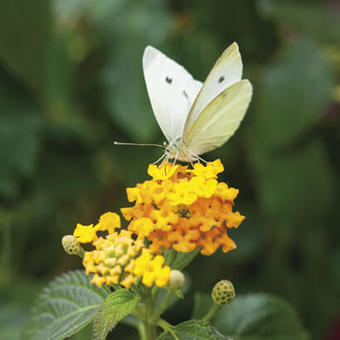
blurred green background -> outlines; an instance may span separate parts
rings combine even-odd
[[[176,324],[190,317],[194,289],[208,293],[217,280],[227,278],[233,282],[238,293],[267,292],[281,296],[294,305],[313,339],[340,339],[340,279],[340,176],[340,1],[320,1],[172,0],[52,0],[1,0],[0,5],[0,322],[0,339],[17,339],[33,302],[42,285],[62,272],[82,266],[79,259],[65,255],[60,243],[61,237],[72,232],[76,223],[93,224],[101,213],[128,205],[124,189],[147,178],[146,169],[161,154],[157,148],[115,147],[112,140],[160,144],[164,139],[152,113],[143,78],[141,60],[144,47],[150,43],[186,67],[198,79],[203,80],[219,55],[233,41],[238,42],[244,62],[244,75],[254,84],[254,97],[245,119],[235,136],[223,147],[205,156],[207,160],[221,158],[225,166],[223,180],[241,190],[235,207],[248,218],[231,236],[239,247],[230,253],[198,258],[187,270],[192,280],[192,289],[180,307],[168,312],[167,318]],[[122,325],[112,333],[111,338],[134,339],[137,334]],[[87,339],[89,332],[85,331],[74,339]]]

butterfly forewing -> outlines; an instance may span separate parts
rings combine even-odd
[[[234,133],[239,126],[245,114],[251,99],[252,93],[252,86],[248,80],[241,80],[226,89],[221,93],[205,107],[191,126],[184,137],[184,143],[188,150],[197,155],[199,155],[212,150],[224,144]]]
[[[149,46],[144,50],[143,61],[143,70],[147,88],[153,111],[159,125],[163,133],[170,143],[178,138],[182,137],[184,125],[192,105],[203,83],[196,80],[180,65],[153,47]]]
[[[212,100],[227,88],[233,84],[241,80],[242,74],[242,62],[237,43],[233,42],[223,53],[216,62],[214,66],[208,75],[192,107],[185,123],[184,134],[190,129],[190,127],[198,116]]]

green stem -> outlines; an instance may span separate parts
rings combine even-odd
[[[152,340],[156,339],[157,335],[157,329],[156,325],[150,322],[150,319],[153,312],[155,308],[155,301],[153,297],[152,292],[148,289],[141,289],[141,293],[143,297],[144,302],[143,304],[144,306],[142,315],[143,315],[141,320],[140,331],[141,339],[144,340]]]
[[[214,303],[214,304],[211,305],[210,309],[206,315],[202,318],[202,321],[210,321],[221,308],[223,306],[219,305],[218,305]]]
[[[166,321],[162,319],[160,319],[157,324],[165,331],[168,331],[173,336],[175,340],[179,340],[179,339],[173,330],[171,325]]]
[[[157,329],[155,325],[150,324],[146,321],[141,321],[139,324],[138,329],[140,336],[141,340],[155,340],[157,335]]]
[[[151,322],[158,322],[158,320],[166,308],[167,308],[168,304],[174,295],[175,293],[172,291],[168,291],[167,295],[166,296],[163,300],[159,307],[152,315],[150,319]]]

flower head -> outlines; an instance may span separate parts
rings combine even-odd
[[[168,283],[170,276],[170,267],[164,265],[165,260],[163,256],[159,255],[155,255],[144,245],[144,238],[137,237],[132,230],[116,229],[120,228],[120,219],[118,215],[109,211],[101,216],[97,225],[83,226],[78,224],[74,232],[75,236],[71,236],[77,244],[79,240],[82,242],[91,243],[95,250],[85,251],[83,262],[86,274],[93,274],[91,282],[99,286],[105,285],[120,285],[127,288],[141,280],[143,284],[149,287],[154,284],[159,287],[162,287]],[[147,230],[148,219],[144,218],[136,221],[136,228],[146,225]],[[105,231],[108,233],[104,236],[97,236],[96,231]],[[78,240],[74,237],[78,235]]]
[[[238,227],[245,217],[238,212],[233,212],[234,199],[238,196],[238,190],[230,187],[225,183],[217,181],[217,174],[223,171],[223,166],[220,160],[204,164],[196,163],[191,170],[187,166],[168,164],[159,168],[154,165],[149,166],[148,172],[152,179],[140,184],[133,188],[128,188],[127,193],[130,202],[135,202],[135,206],[121,209],[123,215],[130,223],[127,229],[137,234],[139,239],[147,238],[151,242],[149,249],[156,253],[160,253],[163,248],[168,249],[173,248],[178,251],[189,252],[197,248],[201,248],[201,253],[205,255],[212,255],[220,246],[225,253],[236,247],[235,243],[227,236],[227,229]]]

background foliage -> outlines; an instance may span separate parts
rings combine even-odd
[[[0,339],[17,339],[39,287],[66,270],[79,267],[80,261],[65,255],[59,242],[62,236],[72,232],[75,223],[92,224],[101,213],[127,205],[124,188],[146,178],[146,166],[159,156],[159,149],[114,147],[113,140],[133,142],[161,142],[163,138],[151,111],[142,74],[141,59],[146,44],[154,45],[182,64],[201,81],[224,48],[234,41],[238,42],[243,56],[245,77],[251,80],[255,88],[253,101],[241,128],[228,144],[205,157],[210,160],[220,157],[226,167],[224,180],[241,190],[236,206],[248,218],[232,235],[239,247],[228,255],[220,253],[210,258],[199,256],[188,270],[192,280],[192,289],[207,293],[218,279],[227,278],[233,282],[238,292],[268,292],[283,297],[293,304],[314,339],[338,339],[340,319],[340,233],[339,229],[340,117],[340,6],[337,0],[291,1],[265,0],[196,1],[50,0],[15,1],[1,0],[0,5],[0,263]],[[190,318],[193,293],[188,293],[180,308],[170,311],[168,317],[174,324]],[[119,325],[114,332],[124,339],[134,338],[136,333]],[[71,339],[86,339],[87,329]]]

